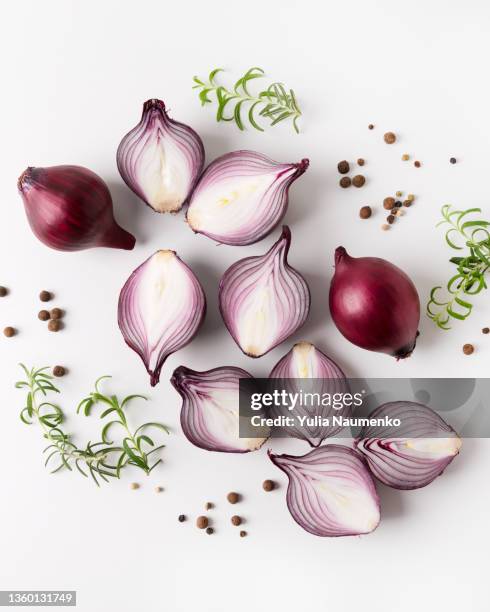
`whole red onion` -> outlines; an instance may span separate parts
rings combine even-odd
[[[385,353],[400,359],[410,356],[415,347],[420,316],[420,304],[417,291],[411,279],[400,269],[384,259],[371,257],[354,258],[348,255],[344,247],[338,247],[335,252],[335,272],[330,289],[330,311],[335,324],[339,330],[350,342],[364,349]]]
[[[135,238],[117,224],[114,218],[112,200],[108,187],[100,177],[90,170],[79,166],[64,165],[45,168],[27,167],[18,180],[18,188],[23,200],[30,227],[38,239],[51,248],[63,251],[74,251],[97,247],[108,247],[132,250],[135,244]]]

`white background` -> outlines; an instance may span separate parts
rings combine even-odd
[[[226,364],[241,366],[255,375],[265,375],[296,339],[311,340],[340,363],[350,376],[485,376],[488,372],[490,341],[479,330],[490,323],[487,295],[478,296],[472,317],[449,332],[438,331],[424,315],[415,355],[403,362],[357,349],[341,337],[329,318],[327,299],[335,246],[342,244],[354,255],[382,256],[402,267],[414,279],[424,305],[431,286],[444,283],[451,271],[441,229],[434,229],[442,204],[483,207],[488,219],[488,110],[489,4],[483,0],[462,2],[434,1],[268,2],[253,0],[240,4],[211,0],[205,2],[25,1],[4,5],[0,41],[2,63],[0,283],[11,288],[11,294],[0,302],[0,327],[15,325],[21,333],[13,339],[1,338],[0,589],[76,589],[81,612],[273,610],[458,610],[487,611],[488,522],[490,442],[466,441],[461,455],[440,479],[424,490],[406,493],[380,488],[383,520],[376,533],[360,538],[321,539],[308,535],[294,523],[285,506],[286,481],[262,451],[244,456],[210,454],[193,447],[182,435],[178,421],[180,401],[167,379],[180,363],[199,370]],[[289,261],[304,274],[312,290],[311,316],[300,333],[258,361],[241,355],[217,315],[217,284],[224,270],[239,257],[264,253],[280,232],[249,248],[220,247],[188,230],[182,216],[157,216],[127,190],[117,172],[114,153],[122,136],[138,122],[144,99],[162,97],[174,117],[193,126],[204,140],[208,160],[236,148],[253,148],[281,161],[311,160],[310,170],[293,186],[287,218],[293,238]],[[99,420],[74,416],[74,406],[101,373],[115,376],[108,389],[122,393],[148,392],[152,402],[132,407],[134,423],[155,417],[172,427],[162,466],[148,480],[135,472],[99,489],[75,473],[49,475],[42,466],[40,430],[24,426],[18,419],[24,396],[13,388],[20,360],[30,365],[65,364],[71,374],[60,382],[69,428],[79,441],[98,434]],[[210,313],[198,338],[164,365],[161,384],[151,392],[142,363],[124,344],[116,324],[117,293],[131,271],[158,248],[175,249],[203,281]],[[66,163],[86,165],[101,175],[111,187],[118,221],[138,237],[135,251],[96,250],[67,254],[50,251],[30,234],[15,179],[27,165],[46,166]],[[295,88],[304,113],[300,137],[287,125],[261,133],[214,122],[213,108],[200,109],[190,79],[220,65],[229,70],[230,80],[254,64],[264,67],[270,77]],[[398,189],[417,194],[416,203],[391,232],[382,232],[382,198]],[[55,291],[55,304],[67,310],[66,329],[55,336],[36,317],[40,289]],[[367,184],[362,190],[338,188],[337,161],[365,157]],[[180,512],[195,518],[207,500],[215,503],[213,537],[176,520]],[[235,511],[247,518],[248,538],[240,539],[228,519]],[[274,440],[273,449],[306,452],[306,444]],[[243,493],[244,503],[232,509],[224,499],[230,489]],[[281,482],[280,490],[265,495],[260,484],[267,476]],[[373,219],[361,222],[356,211],[366,203],[377,208]],[[399,134],[397,144],[387,147],[381,136],[389,129]],[[421,169],[399,159],[405,151],[424,163]],[[477,351],[469,358],[460,351],[464,342],[474,342]],[[130,491],[131,481],[141,482],[141,490]]]

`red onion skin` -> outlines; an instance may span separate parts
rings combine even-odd
[[[354,258],[347,254],[345,248],[339,246],[335,252],[335,273],[331,283],[329,301],[331,314],[335,324],[344,337],[354,344],[365,349],[388,354],[400,359],[410,356],[415,347],[420,317],[420,301],[415,285],[403,271],[391,263],[381,258],[368,257]]]
[[[135,237],[120,227],[114,219],[112,199],[107,185],[97,174],[83,167],[70,165],[64,165],[44,168],[27,167],[18,180],[18,188],[22,198],[30,227],[38,239],[51,248],[62,251],[76,251],[96,247],[108,247],[129,250],[134,249]]]

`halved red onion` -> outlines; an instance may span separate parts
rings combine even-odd
[[[373,474],[383,483],[397,489],[416,489],[426,486],[439,476],[459,452],[462,442],[457,433],[433,410],[419,403],[404,401],[386,403],[380,406],[368,416],[372,419],[401,419],[401,425],[397,427],[389,424],[379,426],[369,425],[362,429],[356,442],[357,449],[364,455]]]
[[[265,255],[245,258],[232,265],[224,274],[219,284],[219,300],[220,310],[225,324],[233,338],[243,352],[251,357],[260,357],[285,340],[302,326],[308,316],[310,305],[310,295],[308,285],[302,276],[288,264],[287,257],[291,240],[291,234],[288,227],[284,226],[281,236]]]
[[[187,222],[194,232],[201,233],[218,242],[231,245],[246,245],[254,243],[265,237],[280,223],[286,212],[288,204],[288,193],[290,185],[305,172],[309,164],[309,160],[305,159],[298,163],[278,163],[261,154],[252,151],[240,150],[223,155],[214,161],[206,168],[191,197],[187,215]]]
[[[118,323],[125,341],[141,358],[150,376],[151,385],[155,386],[159,381],[161,368],[168,356],[188,344],[196,334],[205,316],[206,306],[205,294],[198,280],[190,268],[172,250],[159,250],[133,272],[121,290],[118,309]]]
[[[334,444],[329,444],[315,449],[303,456],[275,455],[269,450],[269,456],[273,463],[286,473],[289,479],[286,499],[289,510],[294,519],[303,529],[317,536],[332,537],[367,534],[373,531],[380,523],[380,504],[373,480],[362,456],[356,451],[348,447]]]
[[[240,379],[252,378],[248,372],[236,367],[221,367],[200,373],[180,365],[174,372],[171,381],[183,400],[180,419],[183,431],[187,438],[195,445],[205,450],[235,453],[244,453],[259,449],[267,439],[268,434],[262,438],[239,438],[239,383]]]
[[[276,364],[270,374],[268,378],[280,379],[279,386],[291,394],[299,395],[300,391],[321,394],[327,394],[332,397],[336,394],[348,394],[349,388],[345,375],[338,365],[312,344],[308,342],[303,341],[294,345],[292,349]],[[349,418],[352,413],[352,406],[347,406],[337,409],[325,403],[311,405],[297,403],[294,408],[295,421],[293,426],[288,426],[287,431],[290,436],[305,440],[313,447],[318,447],[325,438],[334,436],[344,427],[340,425],[322,425],[317,419],[328,419],[330,423],[333,415]],[[288,407],[274,403],[269,409],[271,416],[290,416],[291,412]],[[311,386],[307,383],[311,378]]]
[[[187,200],[203,168],[205,154],[203,144],[197,133],[190,127],[172,119],[168,115],[163,100],[151,99],[144,103],[142,117],[138,125],[123,138],[117,150],[117,165],[122,178],[131,190],[156,212],[178,212]]]

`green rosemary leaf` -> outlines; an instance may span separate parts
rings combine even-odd
[[[110,421],[104,425],[104,426],[101,433],[101,438],[106,444],[110,444],[113,442],[109,442],[108,437],[107,439],[108,432],[111,426],[116,423],[120,424],[120,422],[116,420],[112,420],[114,421]]]
[[[133,394],[124,398],[121,404],[121,408],[123,408],[131,401],[135,399],[141,399],[147,401],[148,398],[142,395],[137,394]]]
[[[449,329],[449,319],[466,320],[472,312],[473,304],[468,300],[468,296],[475,296],[487,288],[486,275],[490,268],[490,233],[488,229],[490,222],[480,218],[468,220],[469,216],[482,213],[480,208],[472,208],[465,210],[452,210],[450,205],[444,205],[441,210],[443,220],[436,225],[450,225],[446,231],[445,236],[446,243],[453,249],[461,251],[467,250],[466,256],[450,257],[450,262],[457,266],[457,273],[450,278],[445,287],[449,297],[444,301],[435,296],[441,289],[441,287],[432,288],[426,308],[427,315],[442,329]],[[455,243],[456,237],[461,244]]]
[[[224,86],[216,83],[215,78],[222,69],[215,69],[209,74],[208,81],[195,76],[193,78],[193,88],[199,90],[198,97],[202,106],[211,102],[214,94],[217,104],[216,121],[234,122],[241,131],[245,129],[242,111],[248,106],[248,111],[246,115],[251,126],[259,131],[265,131],[256,120],[256,112],[261,117],[268,120],[271,127],[287,119],[291,119],[295,131],[299,134],[298,121],[301,114],[296,97],[293,90],[288,90],[282,83],[276,82],[271,84],[267,89],[255,94],[251,93],[249,86],[250,82],[256,79],[263,78],[265,74],[264,70],[258,67],[252,67],[235,82],[232,89],[228,89]],[[228,115],[224,112],[233,105],[233,109]]]
[[[155,445],[152,439],[150,438],[146,435],[141,435],[137,437],[137,442],[139,447],[140,445],[140,441],[143,441],[147,443],[148,445],[153,447]]]

